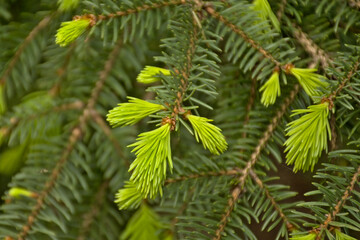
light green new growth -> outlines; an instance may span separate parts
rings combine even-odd
[[[328,118],[329,111],[327,102],[316,105],[312,105],[305,109],[294,110],[291,117],[301,114],[306,113],[306,114],[288,124],[286,129],[288,138],[284,144],[286,147],[285,152],[287,152],[286,159],[287,165],[294,164],[294,173],[301,169],[305,172],[310,168],[312,172],[323,150],[328,150],[327,142],[329,137],[331,140],[331,133]]]
[[[152,66],[146,66],[140,73],[137,78],[137,81],[141,83],[147,84],[159,81],[161,79],[156,75],[162,74],[166,76],[170,76],[171,75],[171,71],[166,69]]]
[[[59,0],[58,2],[59,6],[59,10],[62,11],[66,11],[74,9],[78,6],[79,2],[79,0]]]
[[[78,19],[73,21],[63,22],[62,21],[61,26],[58,30],[56,36],[56,44],[58,44],[62,47],[66,46],[75,40],[81,35],[82,35],[89,26],[91,21],[90,19]]]
[[[118,205],[120,210],[127,209],[136,209],[141,203],[144,198],[145,200],[144,194],[137,190],[136,186],[133,182],[127,181],[122,189],[119,189],[118,193],[115,196],[115,201]]]
[[[277,18],[273,12],[267,0],[256,0],[253,2],[254,8],[253,8],[256,12],[257,10],[260,14],[260,16],[263,20],[267,20],[269,18],[273,25],[275,29],[279,32],[280,32],[280,24]]]
[[[202,117],[192,115],[188,115],[187,117],[194,129],[197,142],[199,142],[199,138],[201,140],[205,149],[209,149],[210,152],[214,154],[219,155],[224,152],[227,148],[227,143],[224,137],[221,132],[221,129],[214,125],[209,123],[209,122],[214,121],[209,119]]]
[[[308,69],[294,68],[290,68],[290,73],[296,77],[300,84],[308,95],[311,96],[318,96],[322,95],[322,88],[326,88],[328,87],[328,83],[326,82],[326,78],[318,74],[314,73],[315,71],[316,73],[317,69]]]
[[[132,171],[132,174],[130,180],[136,184],[139,191],[144,194],[145,198],[150,194],[150,198],[155,198],[159,191],[162,197],[162,187],[163,183],[166,178],[167,160],[169,164],[170,171],[172,171],[173,166],[171,157],[170,136],[170,124],[165,124],[157,129],[139,134],[136,142],[127,147],[133,147],[135,148],[131,151],[136,153],[136,158],[129,168],[129,172]]]
[[[2,115],[6,110],[5,96],[4,91],[4,86],[0,84],[0,115]]]
[[[335,229],[336,239],[337,240],[356,240],[356,239],[341,232],[337,229]]]
[[[107,120],[110,124],[113,127],[133,125],[149,115],[154,113],[160,110],[167,109],[161,105],[148,102],[144,100],[139,99],[132,97],[128,97],[129,102],[125,103],[121,103],[113,109],[109,111],[109,114],[107,114]]]
[[[164,228],[163,224],[160,222],[159,217],[154,211],[145,204],[142,204],[138,211],[132,216],[127,225],[124,231],[120,237],[120,240],[160,240],[160,230]]]
[[[37,194],[33,192],[26,190],[27,189],[12,187],[9,191],[9,196],[10,196],[14,198],[19,198],[23,196],[29,197],[33,198],[36,197]]]
[[[259,91],[261,92],[264,91],[261,98],[261,102],[264,106],[268,107],[270,105],[274,104],[278,95],[279,97],[281,93],[280,91],[279,74],[279,72],[278,71],[274,71],[269,80],[261,87]]]
[[[316,238],[316,234],[314,233],[310,233],[310,234],[303,236],[295,236],[290,238],[290,240],[315,240]]]

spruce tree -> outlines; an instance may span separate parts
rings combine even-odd
[[[360,3],[356,0],[126,0],[61,0],[21,1],[0,0],[0,170],[2,197],[0,216],[0,239],[12,240],[85,239],[118,240],[232,239],[351,240],[360,239],[360,75],[359,59]],[[296,192],[311,181],[305,193]]]

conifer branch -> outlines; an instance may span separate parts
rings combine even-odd
[[[285,8],[287,4],[287,0],[282,0],[279,6],[279,8],[276,15],[277,15],[278,20],[281,21],[283,15],[285,10]]]
[[[83,219],[77,240],[85,240],[87,239],[87,235],[89,232],[93,223],[94,223],[95,219],[98,215],[101,209],[104,202],[106,196],[106,192],[109,186],[109,180],[105,180],[100,186],[96,194],[95,200],[90,209],[90,211],[83,215]]]
[[[327,97],[323,100],[329,101],[330,103],[330,107],[332,107],[332,103],[334,98],[339,94],[346,85],[356,73],[359,67],[360,61],[360,57],[355,63],[352,68],[348,73],[346,77],[342,80],[338,87]]]
[[[337,136],[336,127],[336,118],[334,113],[333,115],[332,113],[330,122],[331,134],[331,151],[337,150],[336,149]]]
[[[68,140],[68,143],[60,159],[57,163],[43,189],[39,195],[36,204],[33,208],[30,215],[28,216],[26,224],[22,227],[21,231],[18,236],[17,235],[18,240],[25,240],[35,221],[39,213],[45,202],[46,197],[48,196],[50,192],[53,188],[56,182],[56,181],[60,174],[63,167],[67,161],[76,143],[80,138],[82,133],[81,128],[78,126],[73,129],[71,134]]]
[[[327,228],[331,221],[333,221],[336,216],[341,210],[342,208],[345,204],[347,200],[351,195],[351,194],[355,187],[355,185],[358,181],[357,179],[359,178],[360,174],[360,168],[359,166],[357,170],[354,174],[350,183],[346,189],[342,197],[337,203],[334,208],[334,209],[331,213],[327,214],[327,218],[324,222],[324,223],[320,225],[320,227],[316,229],[317,235],[316,240],[321,240],[323,230],[327,229]]]
[[[193,195],[194,191],[194,188],[190,188],[188,192],[187,198],[177,212],[175,217],[173,218],[171,222],[170,228],[175,234],[175,227],[178,221],[178,220],[177,216],[181,216],[186,210],[189,204],[190,200]]]
[[[239,169],[232,169],[230,170],[224,170],[216,172],[204,172],[196,174],[192,174],[187,176],[182,176],[174,178],[170,178],[165,181],[165,185],[167,185],[173,183],[184,181],[192,179],[196,179],[205,177],[220,176],[231,176],[240,174],[243,172]]]
[[[332,65],[332,58],[322,49],[305,33],[299,27],[294,24],[293,25],[294,30],[293,32],[294,38],[302,45],[304,49],[313,59],[313,61],[309,68],[313,68],[319,61],[320,63],[322,68],[325,69],[330,65]]]
[[[21,118],[12,118],[10,119],[10,123],[8,126],[4,126],[0,128],[0,132],[2,136],[6,136],[10,134],[11,132],[20,122],[25,121],[33,120],[47,115],[56,112],[63,112],[71,110],[80,110],[84,108],[84,103],[80,101],[75,101],[75,102],[63,104],[59,106],[55,106],[54,108],[39,113],[33,114],[29,116],[25,116]]]
[[[255,49],[259,51],[264,57],[268,59],[274,64],[278,67],[283,67],[281,63],[277,60],[267,51],[258,43],[252,39],[241,29],[234,24],[232,23],[223,16],[212,7],[210,6],[205,6],[205,8],[206,12],[214,18],[217,19],[233,30],[233,31],[239,35]]]
[[[246,180],[250,173],[250,171],[257,161],[262,149],[264,148],[267,142],[271,137],[273,132],[276,128],[283,115],[284,115],[288,108],[295,98],[300,88],[301,87],[297,84],[292,91],[289,96],[284,102],[274,118],[272,120],[264,134],[263,138],[261,138],[257,146],[254,151],[251,155],[251,159],[248,162],[245,167],[242,171],[242,175],[238,178],[238,185],[232,190],[230,199],[228,201],[226,212],[222,216],[219,226],[215,233],[213,240],[221,240],[221,234],[225,229],[228,219],[234,208],[235,204],[241,193],[244,187]]]
[[[190,70],[192,66],[192,60],[195,53],[196,48],[197,34],[197,25],[194,21],[194,26],[193,28],[192,35],[190,38],[189,47],[187,50],[186,58],[186,62],[183,69],[180,69],[176,70],[180,75],[181,79],[181,81],[180,79],[181,84],[178,91],[176,95],[172,117],[175,118],[180,112],[184,112],[182,105],[189,83],[189,80]]]
[[[50,192],[53,188],[64,166],[69,159],[70,155],[74,148],[76,143],[81,139],[82,131],[85,127],[90,116],[90,113],[94,106],[102,89],[103,85],[109,74],[114,64],[119,51],[120,46],[122,41],[119,40],[117,44],[114,48],[110,54],[108,59],[105,64],[104,70],[101,71],[99,79],[92,91],[91,97],[89,99],[83,113],[79,118],[79,124],[75,127],[73,129],[68,140],[67,146],[64,150],[60,159],[57,163],[52,172],[43,189],[39,194],[36,205],[33,208],[29,216],[27,221],[23,227],[18,235],[18,240],[25,240],[35,221],[39,213],[45,202],[46,197],[48,196]]]
[[[0,85],[4,85],[7,79],[10,75],[13,69],[20,58],[21,55],[31,41],[36,37],[39,32],[47,26],[48,26],[51,21],[51,20],[55,15],[56,13],[51,14],[53,15],[49,15],[43,18],[33,29],[21,44],[15,53],[13,57],[0,78]]]
[[[287,217],[284,213],[279,205],[269,191],[264,185],[263,183],[256,173],[251,169],[249,172],[251,177],[252,177],[259,187],[264,190],[266,196],[270,201],[275,210],[276,210],[281,218],[285,224],[288,230],[289,231],[291,231],[295,228],[293,224],[291,224]]]
[[[108,138],[112,143],[114,147],[115,150],[120,158],[124,160],[125,165],[128,167],[130,166],[130,162],[129,161],[125,156],[122,150],[121,144],[119,142],[114,136],[111,130],[106,123],[99,113],[99,112],[93,109],[93,110],[90,111],[91,116],[92,114],[93,119],[95,122],[101,129]]]
[[[144,5],[136,7],[135,9],[130,9],[123,11],[118,11],[114,13],[111,13],[107,15],[100,15],[96,16],[96,19],[101,20],[105,20],[117,17],[121,17],[133,14],[144,11],[156,9],[170,6],[174,6],[184,4],[188,3],[187,2],[186,0],[171,0],[167,2],[165,1],[161,3],[144,4]]]

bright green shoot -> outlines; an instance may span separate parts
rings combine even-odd
[[[279,33],[280,31],[280,24],[277,18],[273,12],[268,1],[266,0],[256,0],[252,3],[254,4],[254,9],[255,11],[259,11],[260,15],[261,18],[266,21],[269,18],[274,27]]]
[[[261,87],[259,91],[261,92],[263,91],[262,97],[261,98],[261,102],[264,106],[268,107],[270,105],[274,104],[278,95],[279,97],[281,93],[280,91],[279,74],[279,72],[278,71],[274,71],[269,80]]]
[[[127,181],[126,183],[125,181],[125,186],[121,189],[118,192],[115,196],[116,200],[115,201],[118,205],[120,210],[127,209],[135,209],[140,205],[143,200],[144,198],[145,200],[144,194],[137,190],[137,186],[133,182]]]
[[[286,164],[294,164],[294,172],[301,170],[306,171],[310,169],[313,171],[315,165],[320,157],[323,150],[328,150],[327,142],[329,137],[331,140],[331,133],[328,118],[329,111],[327,102],[316,105],[309,106],[308,109],[304,109],[294,110],[292,116],[302,114],[306,114],[289,123],[287,129],[286,128],[288,138],[284,144],[286,147],[285,152],[287,152],[286,159],[287,159]]]
[[[328,83],[326,82],[326,78],[318,74],[314,73],[315,71],[316,73],[317,69],[306,69],[296,68],[294,67],[289,69],[290,73],[296,77],[300,84],[308,95],[311,96],[320,96],[323,94],[323,90],[327,88],[328,87]]]
[[[205,149],[209,149],[210,152],[216,155],[219,155],[226,150],[227,150],[227,143],[224,137],[221,132],[221,129],[214,125],[209,123],[209,122],[214,121],[206,118],[193,115],[188,115],[187,117],[194,129],[197,142],[201,140]]]
[[[139,134],[136,142],[127,147],[133,147],[135,148],[131,151],[136,153],[136,158],[129,168],[129,172],[132,171],[130,181],[134,182],[137,186],[138,191],[144,194],[145,198],[150,194],[150,198],[155,198],[159,191],[162,197],[162,187],[163,183],[166,178],[167,161],[171,172],[173,167],[171,155],[170,136],[171,124],[165,124],[157,129]]]
[[[340,232],[337,228],[336,230],[335,228],[336,240],[358,240],[354,238],[345,234],[345,233]]]
[[[161,74],[162,74],[166,76],[170,76],[171,75],[171,71],[166,69],[152,66],[146,66],[137,77],[137,81],[141,83],[148,84],[155,82],[160,81],[160,78],[157,76]]]
[[[129,101],[126,103],[121,103],[116,107],[114,109],[110,110],[107,116],[107,120],[110,124],[113,127],[133,125],[149,115],[162,110],[167,109],[162,105],[151,103],[147,101],[132,97],[128,97]]]
[[[72,21],[62,22],[60,27],[57,32],[56,37],[56,44],[58,44],[62,47],[64,47],[76,40],[77,38],[83,34],[90,25],[91,24],[91,20],[90,18],[86,19],[85,18],[83,19],[77,19]]]
[[[295,236],[289,239],[292,240],[315,240],[317,236],[315,233],[309,233],[309,234],[301,236],[299,235],[300,236]]]

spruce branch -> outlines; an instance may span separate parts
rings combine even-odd
[[[250,114],[251,110],[254,105],[255,100],[256,96],[256,86],[257,81],[255,77],[251,79],[251,87],[250,94],[246,107],[246,115],[243,124],[243,126],[246,126],[249,122],[250,118]],[[244,131],[242,137],[242,138],[246,138],[247,133],[248,132]]]
[[[292,90],[289,96],[285,100],[280,109],[272,120],[264,134],[264,136],[260,139],[258,144],[254,151],[251,155],[251,159],[247,163],[244,169],[242,169],[242,175],[238,179],[238,183],[236,187],[231,191],[231,197],[229,198],[227,207],[225,211],[226,211],[222,216],[220,221],[219,226],[215,233],[213,240],[221,240],[221,234],[225,229],[228,219],[234,208],[236,202],[244,188],[245,182],[250,173],[250,171],[256,163],[260,155],[261,151],[265,146],[267,142],[271,137],[273,132],[287,110],[290,104],[292,103],[300,88],[299,85],[295,85],[294,90]]]
[[[4,86],[7,79],[10,75],[14,67],[15,67],[23,52],[32,40],[45,28],[50,24],[51,20],[55,17],[57,13],[56,12],[43,18],[34,28],[25,39],[21,45],[19,47],[15,53],[13,57],[2,74],[0,78],[0,85]]]
[[[341,82],[337,87],[331,94],[324,98],[324,101],[329,101],[330,103],[330,108],[332,108],[333,104],[333,100],[336,98],[351,79],[356,73],[359,67],[360,61],[360,57],[354,64],[351,69],[346,76],[346,77],[343,78]]]
[[[120,44],[117,44],[114,48],[112,52],[110,53],[109,58],[105,64],[105,68],[100,74],[99,80],[93,89],[91,96],[88,101],[83,113],[79,118],[79,124],[73,128],[70,135],[66,146],[59,161],[56,164],[38,197],[37,202],[28,217],[27,221],[20,231],[18,235],[18,240],[25,240],[38,216],[45,203],[47,197],[55,185],[62,170],[64,166],[69,159],[70,155],[74,148],[76,143],[80,140],[84,129],[90,116],[90,111],[95,104],[98,98],[99,94],[103,87],[105,81],[110,73],[112,68],[115,63],[116,58],[119,52]]]
[[[249,37],[244,31],[234,24],[232,23],[223,16],[212,7],[210,6],[205,6],[205,11],[211,16],[220,21],[230,28],[236,33],[239,35],[255,49],[261,53],[264,57],[268,59],[274,64],[278,67],[282,68],[283,67],[281,63],[277,60],[267,51],[258,43]]]
[[[275,210],[276,210],[281,218],[285,224],[289,232],[293,231],[295,228],[296,227],[292,224],[291,224],[289,220],[282,210],[278,203],[277,203],[275,199],[271,194],[264,184],[255,172],[251,169],[249,172],[251,176],[259,187],[264,190],[266,196],[270,201]]]
[[[330,65],[331,66],[333,65],[331,56],[318,46],[306,33],[302,31],[300,27],[295,25],[296,24],[292,24],[293,34],[295,39],[302,45],[304,49],[313,59],[313,63],[311,64],[310,68],[313,68],[319,61],[322,68],[325,69]]]
[[[83,215],[83,219],[77,240],[85,240],[87,239],[87,235],[91,229],[91,227],[94,223],[95,220],[102,208],[104,201],[106,197],[106,192],[109,187],[109,180],[105,180],[100,186],[95,196],[95,199],[93,203],[88,212]]]
[[[351,181],[344,192],[344,193],[342,197],[337,203],[334,208],[332,212],[328,213],[327,216],[326,220],[321,224],[319,228],[315,229],[316,231],[316,240],[321,240],[322,236],[324,230],[328,228],[329,224],[335,219],[336,215],[340,213],[341,210],[344,206],[347,200],[350,198],[353,191],[360,175],[360,167],[358,167],[358,168],[353,176]]]

